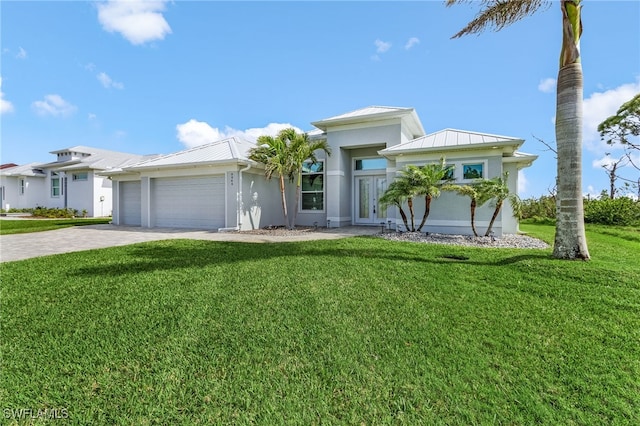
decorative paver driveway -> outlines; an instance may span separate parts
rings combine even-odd
[[[136,227],[106,225],[98,225],[78,226],[49,231],[20,234],[13,234],[0,236],[0,262],[13,261],[48,255],[125,245],[143,242],[173,239],[185,239],[246,242],[252,243],[285,242],[343,238],[359,235],[372,235],[380,230],[376,227],[347,227],[295,233],[291,235],[274,235],[245,232],[220,232],[200,230],[168,229],[152,229]]]

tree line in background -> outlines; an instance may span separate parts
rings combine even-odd
[[[631,167],[640,171],[638,160],[640,153],[640,144],[638,140],[640,133],[640,93],[620,106],[615,115],[610,116],[597,127],[602,139],[609,145],[621,145],[624,149],[624,153],[618,158],[612,158],[603,167],[609,179],[609,189],[601,191],[598,197],[588,196],[584,198],[584,219],[586,223],[609,225],[636,226],[640,225],[640,176],[635,180],[621,177],[620,172],[623,167]],[[521,218],[542,222],[555,223],[557,199],[557,195],[554,189],[550,194],[539,197],[522,200]],[[541,140],[551,151],[557,152],[554,147]]]
[[[617,197],[612,199],[607,192],[603,190],[599,197],[586,196],[583,201],[584,207],[584,219],[586,223],[590,223],[606,225],[629,226],[640,226],[640,201],[624,196]],[[537,198],[529,198],[521,201],[520,218],[535,221],[533,222],[555,224],[557,199],[555,193],[548,195],[544,195]]]

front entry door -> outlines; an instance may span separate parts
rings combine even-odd
[[[387,188],[387,178],[383,175],[378,176],[359,176],[355,177],[355,194],[356,198],[355,213],[355,224],[378,224],[386,219],[387,214],[386,207],[382,207],[379,202],[379,199]]]

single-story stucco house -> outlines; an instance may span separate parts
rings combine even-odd
[[[332,151],[330,156],[319,153],[319,163],[304,167],[302,190],[296,225],[338,227],[356,225],[387,225],[394,229],[402,229],[402,224],[396,207],[383,208],[377,200],[403,166],[435,163],[445,156],[447,164],[453,165],[455,182],[462,184],[472,182],[475,177],[492,178],[509,171],[508,185],[514,194],[517,190],[519,170],[532,164],[537,156],[519,152],[523,139],[466,131],[447,129],[426,135],[415,109],[410,108],[372,106],[310,123],[316,128],[308,133],[310,138],[326,140]],[[98,172],[113,181],[113,224],[147,227],[168,227],[222,230],[248,230],[284,224],[278,182],[265,180],[263,166],[248,159],[248,151],[254,144],[236,136],[182,151]],[[431,213],[423,231],[470,234],[469,199],[453,193],[445,193],[431,205]],[[496,235],[518,232],[518,224],[507,202],[493,228]],[[479,229],[487,226],[493,209],[486,205],[477,211],[476,222]],[[295,204],[295,187],[289,184],[287,196],[290,212]],[[421,216],[425,201],[418,199],[414,201],[416,213]]]
[[[88,217],[108,216],[112,215],[112,181],[106,176],[97,174],[113,168],[123,167],[145,160],[145,156],[106,150],[83,146],[76,146],[50,152],[56,156],[56,160],[49,163],[33,163],[0,169],[0,196],[3,210],[32,208],[40,206],[50,208],[66,208],[75,209],[80,213],[85,211]]]

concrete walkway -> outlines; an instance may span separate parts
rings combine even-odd
[[[245,242],[250,243],[286,242],[328,239],[336,239],[362,235],[372,235],[380,231],[380,227],[349,227],[326,229],[320,229],[316,231],[298,232],[291,235],[278,235],[267,233],[235,232],[221,232],[197,230],[171,229],[153,229],[105,224],[99,225],[77,226],[49,231],[22,234],[0,235],[0,262],[13,261],[55,254],[126,245],[143,242],[173,239],[184,239]]]

